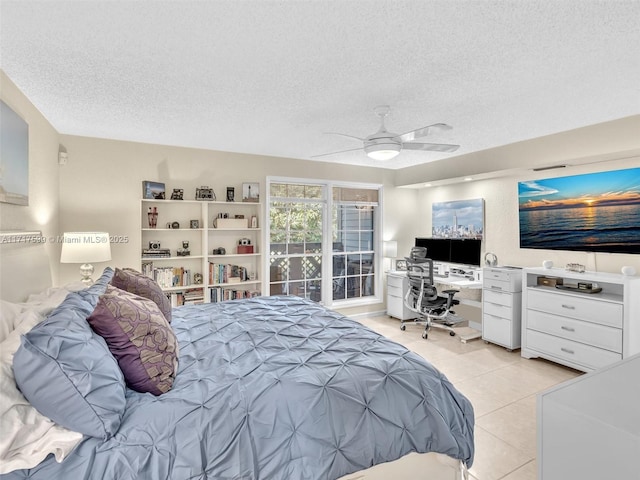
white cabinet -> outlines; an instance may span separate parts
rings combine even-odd
[[[638,478],[637,456],[640,451],[640,384],[640,355],[635,355],[624,360],[556,386],[538,395],[537,400],[538,478],[549,480],[581,479],[587,480]]]
[[[259,295],[262,289],[261,225],[261,204],[250,202],[231,202],[184,200],[152,200],[142,199],[141,204],[141,271],[155,279],[175,304],[209,302]],[[156,213],[156,227],[150,227],[149,215]],[[186,248],[188,242],[188,254]]]
[[[411,319],[415,317],[415,313],[410,310],[405,306],[404,297],[408,288],[408,281],[406,272],[396,271],[389,271],[387,274],[387,315],[403,320]]]
[[[524,270],[522,356],[527,358],[542,357],[584,371],[591,371],[616,362],[640,351],[640,277],[632,277],[615,274],[590,272],[578,273],[557,269],[528,268]],[[539,278],[561,278],[563,288],[540,285]],[[567,289],[568,285],[576,287],[578,283],[591,284],[592,290],[601,289],[596,293]]]
[[[482,338],[486,341],[500,345],[510,350],[520,348],[521,339],[521,305],[522,269],[510,267],[485,267],[483,271],[482,314]]]

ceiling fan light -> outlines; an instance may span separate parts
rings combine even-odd
[[[381,161],[385,161],[390,160],[397,156],[400,152],[400,145],[394,144],[386,144],[382,145],[373,145],[365,148],[367,156],[375,160]]]

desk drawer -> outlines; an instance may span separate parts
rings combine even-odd
[[[493,342],[510,348],[514,348],[511,344],[512,328],[512,324],[510,320],[484,314],[482,320],[482,338],[487,341]]]
[[[531,329],[550,334],[567,339],[591,345],[609,350],[618,353],[622,353],[622,330],[616,328],[549,314],[533,310],[529,310],[527,316],[527,327]]]
[[[493,268],[483,268],[483,283],[485,288],[500,290],[510,292],[520,292],[522,288],[522,274],[520,270]]]
[[[406,276],[394,275],[388,275],[387,278],[387,283],[388,287],[391,286],[397,287],[401,289],[401,291],[403,287],[403,283],[406,279]]]
[[[623,320],[623,305],[618,303],[613,303],[581,296],[561,293],[556,293],[552,291],[542,291],[541,289],[531,288],[528,292],[528,308],[536,310],[568,317],[576,318],[590,322],[622,328]]]
[[[483,289],[483,298],[484,302],[496,304],[505,306],[509,307],[513,307],[513,295],[509,293],[504,293]]]
[[[585,366],[591,369],[596,369],[616,362],[622,359],[622,354],[610,352],[610,351],[587,345],[532,330],[526,330],[527,347],[552,356],[558,359]]]
[[[387,289],[387,294],[391,296],[403,298],[404,296],[402,285],[398,286],[388,284]]]
[[[485,300],[483,303],[483,313],[494,316],[508,319],[512,319],[514,314],[514,310],[511,306],[507,306],[494,303],[489,303]]]

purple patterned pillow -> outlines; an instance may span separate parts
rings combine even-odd
[[[171,390],[178,363],[178,344],[175,334],[156,304],[152,301],[117,288],[108,284],[105,294],[101,295],[93,312],[87,319],[94,331],[104,338],[110,351],[116,359],[129,387],[139,392],[147,392],[158,395]]]
[[[168,322],[171,323],[171,303],[159,286],[153,279],[141,273],[129,268],[121,269],[117,268],[110,283],[115,287],[151,300],[155,302],[158,306]]]

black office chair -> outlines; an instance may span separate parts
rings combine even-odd
[[[407,261],[408,290],[403,301],[408,309],[418,314],[418,318],[401,321],[400,329],[404,332],[407,323],[425,325],[422,338],[427,339],[431,326],[447,330],[451,336],[455,335],[454,326],[463,321],[460,317],[455,316],[455,312],[451,310],[453,306],[460,303],[453,298],[457,290],[443,290],[444,297],[439,295],[433,279],[433,261],[426,257],[426,247],[413,247],[409,257],[405,257]]]

